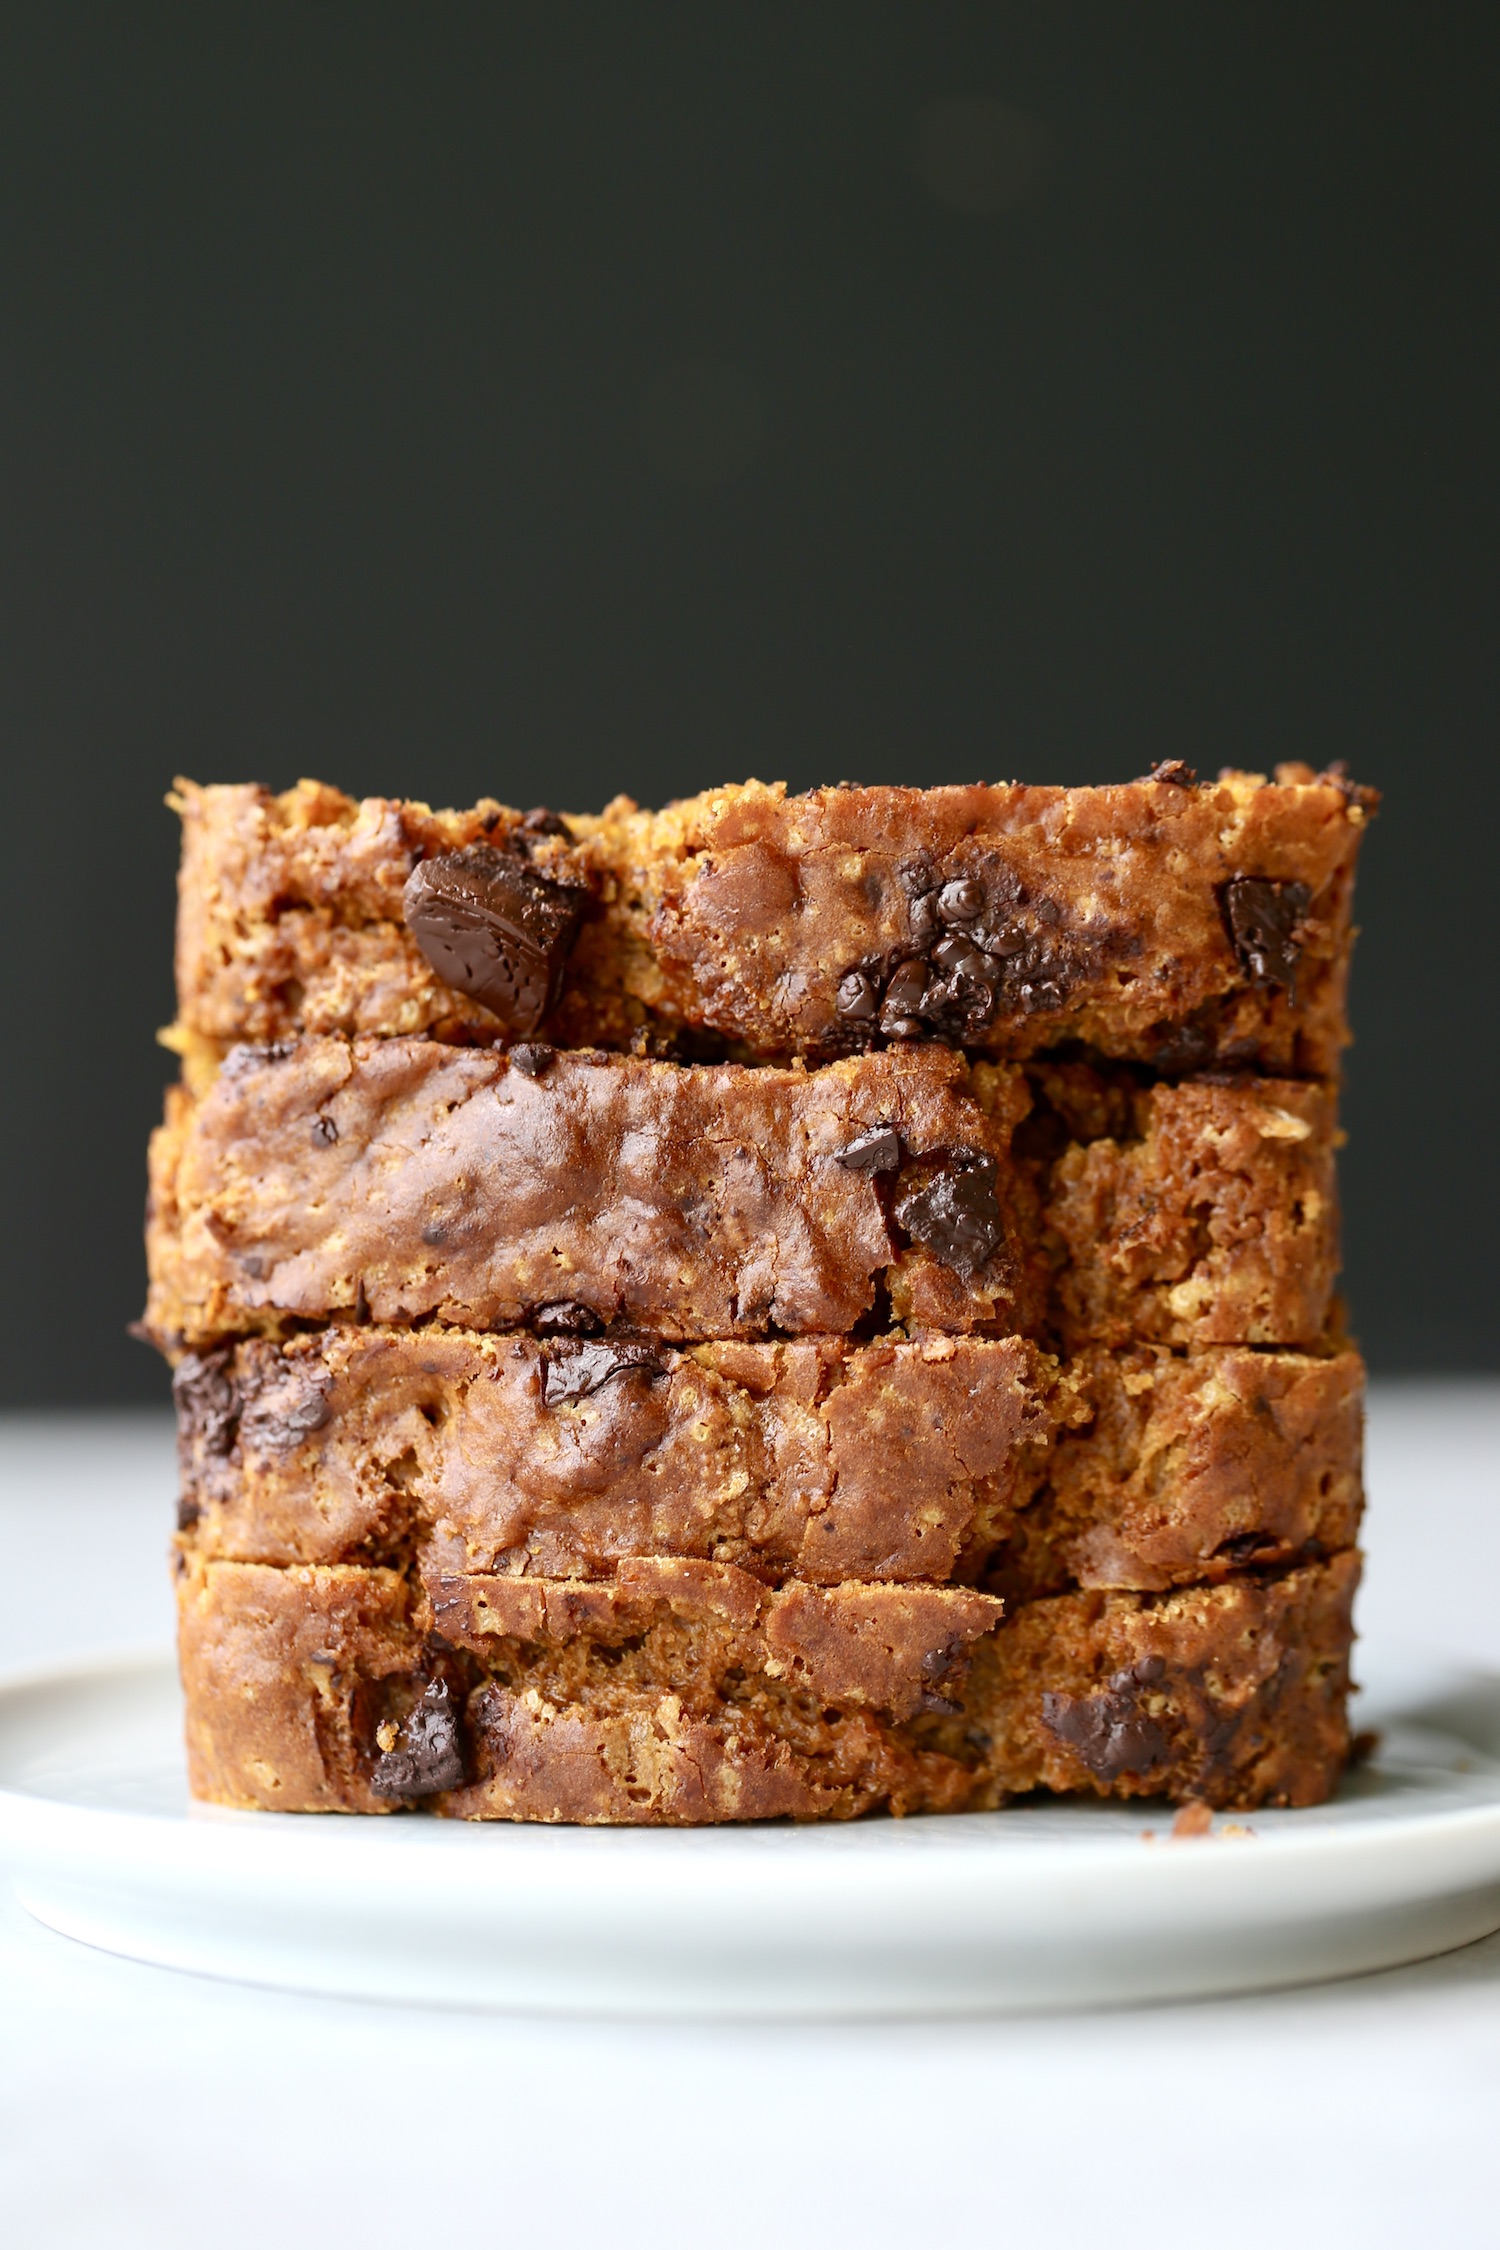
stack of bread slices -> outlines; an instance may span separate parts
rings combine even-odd
[[[1360,1489],[1361,1365],[1339,1329],[1334,1164],[1354,860],[1374,799],[1336,770],[1197,778],[1174,762],[1138,783],[1098,788],[725,788],[651,814],[622,799],[594,818],[346,797],[332,788],[178,787],[185,832],[177,957],[181,1075],[153,1144],[148,1334],[174,1364],[183,1474],[176,1566],[192,1787],[239,1806],[586,1822],[682,1823],[990,1808],[1037,1789],[1247,1807],[1321,1800],[1342,1771]]]

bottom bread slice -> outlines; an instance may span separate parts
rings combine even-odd
[[[1031,1790],[1198,1798],[1219,1807],[1317,1803],[1329,1794],[1346,1760],[1348,1663],[1358,1556],[1349,1551],[1308,1567],[1159,1594],[1084,1591],[1028,1602],[1006,1616],[1000,1601],[967,1588],[790,1582],[774,1590],[730,1564],[629,1557],[607,1582],[476,1576],[419,1580],[377,1566],[278,1566],[186,1559],[178,1587],[191,1788],[200,1799],[288,1811],[430,1809],[448,1817],[594,1823],[677,1824],[987,1808]]]

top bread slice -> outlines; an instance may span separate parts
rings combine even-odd
[[[230,1045],[324,1034],[525,1042],[748,1060],[828,1060],[892,1042],[932,1039],[1011,1060],[1078,1045],[1169,1074],[1212,1068],[1332,1079],[1344,1043],[1353,864],[1375,797],[1335,775],[1287,764],[1273,780],[1232,771],[1200,786],[1180,767],[1132,784],[1074,789],[999,784],[932,789],[836,787],[797,796],[752,781],[649,812],[621,798],[598,817],[521,814],[490,800],[456,813],[304,783],[280,796],[256,787],[179,785],[173,801],[184,820],[174,1034],[190,1083],[206,1084]]]

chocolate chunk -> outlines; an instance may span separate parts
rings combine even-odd
[[[629,1342],[565,1342],[554,1346],[542,1369],[542,1403],[549,1407],[590,1396],[613,1378],[636,1370],[652,1376],[665,1372],[660,1353],[651,1345]]]
[[[935,946],[931,957],[934,965],[944,976],[950,977],[957,974],[982,975],[987,967],[985,956],[967,936],[948,935]]]
[[[938,895],[936,912],[945,924],[972,922],[982,911],[985,901],[983,887],[974,879],[959,879],[946,884]]]
[[[1004,1241],[1004,1225],[995,1190],[996,1168],[994,1158],[966,1152],[944,1161],[935,1175],[897,1200],[895,1216],[903,1229],[967,1282],[982,1268]]]
[[[962,1703],[943,1691],[951,1687],[960,1687],[969,1667],[970,1650],[961,1637],[955,1636],[942,1646],[925,1653],[918,1668],[927,1684],[920,1694],[918,1709],[939,1715],[953,1715],[962,1710]]]
[[[839,1015],[848,1021],[861,1022],[871,1020],[877,1012],[877,1000],[874,988],[869,978],[860,971],[851,971],[842,978],[838,988],[836,1004]]]
[[[555,1000],[581,915],[583,894],[547,880],[518,855],[477,845],[419,863],[407,882],[402,904],[407,924],[428,961],[446,983],[491,1009],[509,1031],[522,1037],[534,1030]]]
[[[191,1530],[201,1517],[202,1507],[196,1498],[184,1494],[179,1498],[176,1515],[176,1529],[179,1534],[183,1534]]]
[[[336,1121],[326,1114],[321,1114],[314,1120],[311,1130],[314,1141],[326,1146],[330,1146],[336,1143],[339,1137],[339,1131]]]
[[[1048,1692],[1042,1698],[1042,1720],[1054,1737],[1073,1751],[1096,1778],[1109,1783],[1125,1775],[1146,1775],[1169,1760],[1171,1749],[1161,1725],[1140,1707],[1139,1686],[1161,1676],[1165,1668],[1160,1659],[1149,1659],[1115,1675],[1101,1693],[1081,1698]]]
[[[207,1457],[225,1458],[233,1448],[241,1409],[240,1395],[229,1372],[232,1356],[227,1348],[201,1355],[187,1354],[179,1363],[171,1382],[178,1419],[179,1440],[184,1453],[196,1445]]]
[[[897,1170],[902,1160],[903,1146],[899,1133],[891,1126],[880,1126],[862,1133],[835,1152],[835,1161],[848,1170],[865,1173],[882,1173]]]
[[[323,1384],[308,1373],[289,1371],[246,1405],[241,1416],[240,1433],[243,1445],[263,1451],[284,1454],[295,1450],[305,1438],[328,1425],[333,1418]]]
[[[421,1797],[460,1787],[466,1779],[458,1709],[448,1683],[440,1678],[432,1680],[404,1720],[395,1747],[380,1754],[371,1773],[370,1785],[375,1794],[386,1797]]]
[[[1189,788],[1196,787],[1198,778],[1195,770],[1180,759],[1173,758],[1160,761],[1141,780]]]
[[[1222,886],[1221,898],[1227,926],[1237,954],[1255,982],[1292,988],[1302,947],[1297,928],[1307,913],[1311,901],[1307,885],[1296,881],[1281,882],[1261,878],[1235,877]]]
[[[553,836],[572,842],[572,830],[561,816],[547,808],[538,806],[533,808],[525,814],[518,825],[520,834],[531,836]]]
[[[521,1042],[508,1049],[508,1062],[523,1075],[532,1079],[539,1078],[556,1059],[556,1049],[544,1043]]]
[[[598,1315],[589,1307],[576,1301],[563,1300],[538,1307],[534,1316],[534,1324],[538,1331],[544,1334],[586,1335],[596,1331],[601,1324]]]
[[[914,958],[902,962],[895,970],[886,989],[882,1006],[883,1028],[890,1029],[891,1025],[883,1019],[912,1018],[920,1007],[928,982],[928,968],[922,960]]]

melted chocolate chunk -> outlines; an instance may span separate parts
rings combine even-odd
[[[938,917],[947,925],[974,921],[983,911],[985,898],[982,885],[973,879],[959,879],[944,885],[937,897],[936,910]]]
[[[637,1370],[651,1377],[664,1371],[661,1355],[652,1345],[629,1342],[569,1342],[556,1345],[542,1367],[542,1404],[550,1407],[591,1395],[613,1378]]]
[[[563,1300],[538,1307],[533,1318],[538,1331],[544,1334],[585,1335],[595,1333],[601,1324],[598,1315],[589,1307],[576,1301]]]
[[[371,1773],[370,1786],[376,1795],[395,1798],[427,1796],[462,1786],[465,1776],[458,1707],[448,1683],[441,1678],[432,1680],[404,1720],[395,1747],[380,1754]]]
[[[571,842],[573,838],[571,829],[562,817],[550,809],[538,806],[533,808],[524,815],[518,825],[520,833],[527,836],[555,836]]]
[[[899,1169],[903,1155],[903,1145],[899,1133],[891,1126],[879,1126],[860,1134],[835,1153],[835,1161],[848,1170],[864,1173],[883,1173]]]
[[[1126,1775],[1146,1775],[1170,1760],[1170,1746],[1163,1728],[1141,1707],[1140,1688],[1160,1680],[1166,1668],[1160,1657],[1149,1657],[1114,1675],[1104,1690],[1092,1696],[1076,1697],[1047,1692],[1042,1696],[1042,1720],[1056,1739],[1072,1750],[1098,1779],[1109,1783]]]
[[[247,1404],[241,1416],[240,1431],[243,1443],[262,1451],[283,1454],[294,1451],[306,1438],[329,1424],[334,1416],[326,1396],[326,1376],[319,1378],[310,1371],[290,1370]]]
[[[938,1715],[951,1716],[961,1711],[962,1704],[944,1690],[960,1687],[968,1670],[971,1651],[961,1637],[955,1636],[941,1647],[930,1651],[921,1658],[919,1669],[927,1684],[920,1694],[918,1709]]]
[[[943,879],[927,862],[906,862],[897,873],[907,899],[908,926],[904,949],[886,956],[868,958],[845,971],[838,986],[836,1009],[853,1042],[867,1044],[874,1032],[894,1041],[936,1037],[960,1046],[981,1039],[1000,1013],[1026,1014],[1061,1006],[1079,982],[1091,973],[1106,933],[1069,934],[1059,903],[1049,897],[1029,898],[1010,868],[987,859],[982,872]]]
[[[555,1000],[582,912],[583,894],[547,880],[518,855],[485,844],[426,860],[417,865],[406,885],[402,907],[408,927],[432,967],[447,985],[487,1006],[510,1032],[523,1037],[535,1029]]]
[[[875,1017],[878,1007],[877,997],[871,979],[861,971],[852,971],[842,978],[838,988],[836,1004],[839,1015],[850,1022],[858,1023],[867,1022]]]
[[[1257,984],[1292,988],[1302,945],[1298,931],[1311,903],[1307,886],[1300,882],[1236,876],[1222,886],[1221,899],[1230,937],[1241,962]]]
[[[202,1355],[188,1354],[180,1361],[171,1381],[177,1414],[180,1446],[185,1454],[195,1446],[211,1458],[224,1458],[233,1450],[241,1409],[240,1395],[229,1371],[233,1354],[226,1348]]]
[[[1189,788],[1196,787],[1198,779],[1197,771],[1180,759],[1159,760],[1141,780]]]
[[[331,1146],[339,1140],[339,1130],[336,1121],[326,1114],[321,1114],[315,1118],[311,1130],[314,1141],[325,1146]]]
[[[996,1163],[989,1157],[968,1152],[944,1161],[933,1177],[899,1197],[894,1214],[902,1229],[968,1282],[985,1265],[1004,1240],[1004,1225],[995,1190]]]
[[[532,1079],[540,1078],[556,1058],[556,1050],[552,1046],[542,1043],[521,1042],[511,1047],[508,1052],[508,1062],[523,1075]]]

